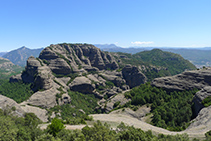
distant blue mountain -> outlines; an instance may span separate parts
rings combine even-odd
[[[7,53],[8,52],[0,52],[0,57],[1,57]]]
[[[2,57],[5,58],[9,59],[11,62],[17,65],[24,67],[26,64],[27,59],[31,56],[38,57],[40,53],[43,49],[44,48],[34,49],[30,49],[24,46],[15,50],[13,50],[3,55]]]

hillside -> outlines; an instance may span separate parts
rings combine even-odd
[[[203,67],[204,66],[211,66],[211,59],[210,55],[211,51],[209,47],[201,48],[175,48],[170,48],[166,47],[166,48],[159,47],[161,50],[170,52],[174,53],[179,54],[184,58],[188,60],[192,63],[199,68]],[[154,48],[152,47],[139,47],[133,48],[135,47],[124,48],[117,46],[114,44],[96,44],[96,47],[98,47],[104,51],[113,52],[119,52],[130,53],[135,54],[139,52],[151,50]]]
[[[43,49],[44,48],[34,49],[30,49],[23,46],[23,47],[17,49],[9,52],[3,55],[2,57],[5,58],[9,59],[10,61],[16,65],[18,65],[24,67],[26,64],[26,60],[29,59],[27,58],[31,56],[38,57],[40,53]]]
[[[19,74],[23,69],[22,67],[15,65],[10,61],[8,59],[2,58],[0,56],[0,79],[9,79],[12,75]]]
[[[187,89],[181,92],[176,89],[169,89],[168,84],[172,83],[172,88],[177,88],[177,85],[182,88],[184,84],[191,88],[198,85],[197,89],[199,90],[206,86],[209,86],[209,81],[210,70],[202,70],[186,71],[184,70],[195,69],[194,65],[184,59],[179,55],[155,49],[150,51],[141,52],[136,54],[102,52],[99,48],[89,44],[63,44],[51,45],[42,50],[38,58],[33,57],[29,57],[24,71],[20,74],[10,78],[10,83],[4,83],[0,88],[0,93],[15,100],[17,108],[22,107],[22,114],[32,112],[45,123],[55,117],[61,118],[66,124],[76,124],[85,123],[85,120],[90,120],[89,114],[116,112],[121,111],[140,120],[145,117],[151,116],[148,122],[153,125],[175,131],[185,130],[189,126],[190,122],[197,114],[192,110],[193,102],[193,98],[197,90]],[[178,80],[167,81],[176,76],[170,76],[184,71],[184,75],[178,75],[177,79],[183,79],[180,84]],[[198,129],[198,125],[191,124],[188,131]],[[191,77],[192,73],[196,76],[196,80]],[[205,119],[197,117],[196,119],[197,123],[201,119]],[[209,128],[205,128],[202,133],[207,132]],[[148,81],[154,80],[151,86]],[[167,77],[156,78],[160,76],[169,76]],[[7,104],[5,101],[3,108]],[[32,93],[29,88],[33,89]],[[142,109],[142,106],[147,107]],[[153,130],[158,128],[152,128]]]
[[[120,67],[122,63],[123,64],[130,64],[138,66],[147,77],[149,81],[153,80],[155,78],[165,76],[169,76],[173,75],[178,74],[186,70],[193,70],[197,68],[187,60],[186,60],[180,56],[180,55],[168,52],[163,51],[158,49],[154,49],[150,51],[145,51],[134,54],[120,53],[112,53],[120,62]]]

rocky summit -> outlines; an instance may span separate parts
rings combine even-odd
[[[58,104],[62,104],[66,103],[71,102],[71,98],[66,96],[68,91],[68,90],[77,91],[86,94],[93,94],[99,98],[103,98],[105,95],[109,97],[121,92],[129,89],[144,83],[148,80],[146,77],[137,66],[127,65],[120,69],[119,65],[115,59],[114,56],[107,52],[103,52],[95,46],[87,44],[58,44],[56,45],[51,45],[43,50],[40,54],[38,59],[32,56],[28,58],[26,67],[22,74],[17,75],[10,78],[10,82],[22,81],[25,83],[32,83],[35,93],[26,101],[23,104],[27,105],[28,104],[45,108],[49,108],[53,107]],[[56,95],[60,93],[62,95],[58,100],[56,97]]]

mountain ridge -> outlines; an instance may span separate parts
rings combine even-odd
[[[21,47],[17,49],[11,51],[7,53],[2,56],[3,58],[7,58],[8,59],[15,64],[23,67],[26,65],[26,59],[27,61],[28,57],[33,56],[38,57],[40,52],[44,49],[43,48],[33,49],[28,48],[24,46],[22,47]]]

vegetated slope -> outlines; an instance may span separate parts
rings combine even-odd
[[[211,66],[211,57],[210,55],[211,51],[209,47],[203,48],[183,48],[171,48],[165,47],[167,48],[158,48],[164,51],[166,51],[174,53],[179,54],[184,58],[188,60],[193,63],[193,64],[199,68],[203,67],[204,66]],[[96,44],[96,47],[98,47],[102,50],[104,51],[115,52],[119,52],[130,53],[134,54],[143,51],[147,51],[153,49],[153,47],[138,47],[134,48],[134,47],[125,48],[119,47],[113,44]]]
[[[195,65],[200,68],[200,67],[207,66],[211,66],[211,58],[210,53],[211,55],[211,50],[194,49],[193,49],[162,49],[164,50],[179,54],[186,59],[190,61]]]
[[[144,84],[143,84],[138,87],[134,88],[129,92],[125,93],[126,98],[131,98],[131,102],[125,104],[126,107],[132,105],[139,106],[147,104],[151,104],[152,114],[153,112],[152,123],[153,125],[171,130],[177,131],[184,130],[189,124],[193,117],[193,113],[192,109],[193,103],[193,97],[197,90],[184,91],[180,92],[168,92],[160,88],[153,87],[148,83]]]
[[[180,73],[186,70],[192,70],[197,68],[187,60],[186,60],[181,56],[177,54],[172,53],[163,51],[159,49],[154,49],[150,51],[145,51],[138,53],[134,54],[134,56],[141,59],[142,61],[147,62],[153,65],[158,66],[166,67],[171,75],[179,74]]]
[[[30,49],[23,46],[23,47],[17,49],[9,52],[4,55],[3,54],[3,58],[7,58],[8,59],[15,64],[23,67],[26,65],[26,60],[31,56],[38,57],[40,53],[43,49],[44,48],[34,49]]]
[[[72,140],[70,141],[80,140],[82,141],[87,140],[102,141],[100,140],[111,141],[120,141],[118,140],[127,141],[147,141],[151,140],[156,141],[161,140],[169,141],[180,140],[187,141],[189,140],[188,135],[185,134],[172,136],[173,135],[165,135],[161,134],[158,136],[153,135],[151,131],[144,132],[143,130],[134,128],[133,126],[127,126],[123,123],[119,124],[116,130],[112,129],[107,123],[103,124],[99,121],[92,126],[93,127],[86,126],[80,130],[70,130],[64,129],[64,125],[61,120],[56,118],[52,120],[51,124],[47,128],[47,130],[42,130],[38,127],[41,122],[34,114],[30,113],[26,114],[25,117],[17,117],[8,115],[8,111],[4,111],[0,109],[0,137],[4,140],[10,140],[14,141],[27,140],[27,141],[32,140],[60,140],[65,141]],[[209,136],[208,135],[207,140]]]
[[[20,72],[24,69],[22,67],[15,65],[10,61],[8,59],[2,58],[0,56],[0,77],[1,81],[3,79],[8,79],[13,75],[20,73],[22,73]]]
[[[117,59],[121,60],[120,63],[125,64],[130,64],[138,66],[147,77],[149,81],[153,80],[153,79],[158,77],[175,75],[180,73],[186,70],[193,70],[197,68],[187,60],[186,60],[180,56],[180,55],[168,52],[163,51],[158,49],[154,49],[150,51],[145,51],[134,54],[120,53],[114,53],[114,55],[117,54],[116,57]]]
[[[6,81],[2,84],[0,86],[0,94],[10,98],[12,99],[18,103],[24,102],[23,101],[28,99],[33,93],[33,92],[30,87],[30,84],[25,84],[21,82],[11,83],[10,84],[8,80]]]

